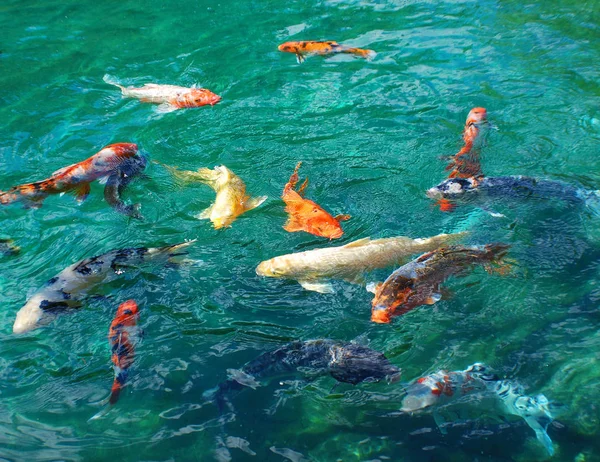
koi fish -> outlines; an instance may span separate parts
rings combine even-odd
[[[12,256],[17,254],[20,252],[20,248],[14,244],[14,240],[6,238],[0,238],[0,256]]]
[[[267,196],[251,197],[246,194],[246,186],[240,177],[235,174],[225,166],[216,166],[213,170],[206,168],[201,168],[196,171],[181,171],[173,167],[165,166],[177,179],[183,182],[190,182],[197,181],[205,184],[211,187],[216,193],[215,203],[195,217],[199,219],[208,219],[212,222],[215,229],[219,229],[225,227],[229,227],[240,215],[261,205],[267,198]]]
[[[154,248],[130,248],[114,250],[104,254],[82,260],[66,268],[50,280],[32,296],[17,313],[13,328],[13,333],[20,334],[36,329],[51,322],[55,317],[70,310],[82,307],[85,296],[101,284],[109,282],[117,278],[125,272],[127,268],[136,267],[148,262],[165,263],[181,261],[179,257],[186,254],[183,249],[195,241],[191,241],[169,246]]]
[[[108,404],[113,405],[118,401],[120,393],[126,382],[129,368],[132,364],[134,360],[134,344],[129,340],[132,333],[132,329],[136,326],[139,315],[138,306],[134,300],[128,300],[120,305],[109,329],[109,340],[111,345],[112,355],[111,359],[114,365],[115,375]]]
[[[523,418],[534,431],[537,438],[550,455],[554,454],[553,444],[547,433],[547,427],[553,420],[552,406],[544,395],[540,394],[534,397],[525,395],[522,387],[514,382],[500,379],[495,375],[489,373],[487,366],[480,363],[476,363],[462,371],[440,371],[418,379],[408,387],[406,396],[403,400],[401,411],[413,413],[433,406],[438,407],[444,404],[456,401],[467,395],[480,393],[495,398],[503,413]],[[441,431],[445,433],[441,416],[434,410],[434,418]]]
[[[104,197],[107,203],[118,212],[136,219],[143,219],[143,216],[139,213],[140,204],[127,205],[122,201],[121,196],[128,184],[145,169],[148,160],[143,156],[135,156],[123,163],[114,173],[109,176],[104,189]]]
[[[446,169],[450,171],[449,178],[467,178],[482,175],[480,163],[480,155],[479,151],[484,142],[490,126],[487,120],[487,113],[485,108],[480,107],[476,107],[469,112],[463,134],[464,145],[460,151],[453,156],[452,160]]]
[[[298,182],[298,170],[303,162],[299,162],[285,187],[283,191],[282,198],[286,205],[285,210],[289,215],[288,220],[284,226],[284,229],[289,232],[304,231],[314,235],[331,239],[339,238],[343,235],[343,231],[339,222],[350,219],[350,215],[340,215],[333,217],[313,201],[303,198],[304,191],[308,183],[308,177],[303,183],[297,191],[293,190]]]
[[[278,46],[279,51],[291,53],[294,53],[299,64],[305,61],[305,55],[309,54],[322,55],[327,55],[343,53],[350,54],[369,59],[373,58],[376,54],[374,51],[341,45],[334,41],[293,41],[289,42],[286,42]]]
[[[476,264],[485,264],[491,271],[493,263],[498,264],[506,253],[509,246],[504,244],[490,244],[483,246],[455,246],[443,247],[425,254],[397,269],[382,283],[375,287],[375,296],[372,302],[372,312],[371,321],[378,323],[389,323],[392,316],[404,314],[423,304],[432,305],[441,299],[440,284],[452,275],[463,274],[466,269]]]
[[[52,194],[59,194],[74,191],[78,201],[83,202],[90,193],[90,183],[97,180],[104,182],[122,165],[132,159],[138,152],[137,145],[132,143],[115,143],[107,146],[91,157],[83,161],[60,169],[53,173],[51,177],[42,181],[16,186],[5,192],[0,192],[0,204],[4,205],[19,201],[24,202],[27,208],[39,208],[45,198]]]
[[[450,211],[459,203],[478,200],[514,199],[533,198],[548,200],[558,200],[576,205],[588,206],[595,215],[600,215],[600,191],[591,191],[580,188],[558,181],[539,179],[523,176],[506,176],[504,177],[485,177],[451,178],[428,190],[426,194],[430,198],[437,201],[444,200],[451,204]]]
[[[157,112],[170,112],[178,109],[198,107],[209,105],[213,106],[221,101],[221,97],[207,89],[194,87],[190,88],[172,85],[146,84],[142,87],[138,88],[132,87],[125,87],[116,82],[110,76],[105,75],[103,79],[106,83],[120,88],[123,97],[136,98],[142,102],[159,104]]]
[[[336,279],[341,279],[354,283],[361,283],[365,273],[381,268],[404,263],[410,255],[430,251],[457,241],[468,233],[442,234],[428,238],[412,239],[404,236],[372,240],[368,238],[360,239],[343,246],[324,248],[280,256],[261,262],[255,270],[258,275],[267,277],[293,279],[297,281],[303,288],[323,293],[334,293],[333,287],[327,280],[331,278]]]
[[[292,342],[274,351],[265,353],[248,363],[240,370],[228,370],[232,378],[220,383],[215,389],[208,391],[204,396],[212,396],[221,410],[228,402],[228,396],[233,392],[242,390],[246,386],[253,388],[260,386],[259,380],[292,375],[300,371],[313,377],[329,374],[337,381],[354,385],[366,381],[377,381],[385,379],[395,382],[400,379],[400,369],[390,363],[384,354],[361,345],[348,342],[344,342],[327,339],[312,340]]]

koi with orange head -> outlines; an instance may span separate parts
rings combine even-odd
[[[392,317],[404,314],[419,306],[426,304],[430,305],[435,303],[441,299],[440,286],[449,276],[463,274],[467,269],[479,264],[486,266],[490,271],[501,267],[500,263],[507,251],[508,246],[504,244],[491,244],[483,246],[453,246],[443,247],[431,252],[424,254],[394,271],[386,280],[375,288],[375,296],[372,302],[372,321],[378,323],[389,323]]]
[[[50,195],[74,192],[78,201],[83,202],[90,193],[90,184],[97,180],[103,184],[115,177],[126,175],[128,179],[125,184],[129,183],[134,176],[138,174],[145,168],[146,162],[144,157],[138,155],[138,148],[136,144],[130,143],[115,143],[107,146],[86,160],[60,169],[53,173],[47,180],[15,186],[5,192],[0,192],[0,204],[5,205],[19,201],[25,204],[25,208],[40,208],[44,199]],[[126,186],[120,182],[119,192]],[[110,181],[111,185],[117,181]],[[125,209],[119,211],[126,213]]]
[[[468,178],[482,175],[480,163],[480,149],[484,142],[490,125],[487,119],[487,112],[485,108],[477,107],[470,111],[467,118],[463,135],[464,145],[458,153],[454,155],[451,162],[446,168],[449,172],[449,178]]]
[[[112,387],[109,402],[112,406],[118,401],[120,393],[126,382],[129,368],[133,364],[134,358],[134,346],[129,337],[136,332],[134,332],[139,315],[139,310],[135,300],[128,300],[120,305],[109,329],[109,339],[112,351],[112,360],[115,372],[115,377]]]
[[[191,88],[172,85],[146,84],[142,87],[125,87],[116,82],[110,76],[104,75],[104,81],[109,84],[120,88],[123,97],[135,98],[143,102],[159,104],[157,112],[170,112],[178,109],[199,107],[208,105],[212,106],[221,101],[221,97],[207,89],[192,87]]]
[[[296,192],[295,188],[299,180],[298,171],[303,162],[299,162],[285,187],[283,191],[282,198],[286,205],[285,211],[289,214],[288,220],[284,226],[284,229],[289,232],[304,231],[314,235],[331,239],[339,238],[344,234],[339,221],[349,220],[350,215],[339,215],[335,217],[332,216],[313,201],[303,198],[302,196],[309,180],[307,178]]]
[[[345,46],[333,41],[290,41],[279,45],[278,49],[283,52],[294,53],[296,56],[298,63],[304,62],[305,56],[310,54],[321,55],[328,55],[341,53],[350,54],[369,59],[374,57],[376,53],[371,50]]]

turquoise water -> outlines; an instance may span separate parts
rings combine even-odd
[[[50,197],[38,211],[12,206],[0,209],[1,237],[12,237],[22,249],[20,255],[0,259],[0,460],[210,460],[220,437],[257,454],[231,447],[232,460],[520,460],[547,458],[525,422],[476,407],[441,436],[430,414],[398,415],[403,388],[382,383],[338,386],[327,376],[307,384],[292,380],[246,391],[234,398],[235,420],[225,421],[202,394],[252,358],[292,340],[325,337],[359,341],[385,353],[407,381],[442,368],[463,369],[477,360],[491,365],[498,374],[563,405],[563,412],[549,428],[559,460],[600,460],[600,414],[599,219],[584,208],[537,200],[495,202],[491,208],[507,217],[497,219],[469,204],[448,215],[434,208],[423,192],[444,178],[445,157],[458,151],[468,109],[483,105],[496,128],[482,154],[483,171],[490,176],[520,174],[562,180],[587,189],[600,189],[600,44],[599,1],[425,1],[221,2],[139,3],[50,1],[39,3],[5,0],[0,8],[0,189],[44,178],[56,169],[85,159],[110,142],[134,142],[154,160],[187,169],[224,164],[244,179],[251,195],[269,195],[268,201],[221,232],[193,217],[212,202],[214,194],[206,185],[176,186],[163,168],[154,164],[125,191],[126,200],[142,203],[143,222],[132,221],[108,208],[98,184],[81,207],[71,196]],[[286,233],[281,191],[298,160],[304,161],[300,176],[311,178],[307,196],[334,214],[350,213],[340,245],[365,236],[424,236],[470,228],[469,243],[501,241],[511,244],[515,268],[509,276],[490,275],[481,269],[446,284],[452,295],[430,307],[423,307],[384,326],[369,322],[371,293],[339,281],[336,294],[311,294],[293,282],[260,279],[253,270],[260,261],[280,254],[331,245],[325,240],[303,233]],[[189,255],[199,263],[181,268],[146,267],[100,289],[101,296],[76,313],[58,319],[48,327],[17,337],[10,332],[15,314],[32,292],[70,263],[117,248],[161,245],[198,238]],[[130,297],[139,302],[144,333],[127,386],[116,408],[102,419],[88,423],[109,391],[113,376],[107,334],[116,306]],[[126,84],[162,83],[205,86],[224,98],[217,106],[159,115],[152,106],[123,98],[101,79],[107,72]],[[276,51],[279,42],[324,38],[378,51],[373,62],[347,56],[311,57],[299,66],[293,56]],[[371,280],[383,280],[392,268],[372,274]]]

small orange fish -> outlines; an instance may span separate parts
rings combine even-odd
[[[479,151],[489,127],[486,108],[476,107],[469,112],[463,134],[464,146],[453,158],[451,162],[445,169],[450,171],[449,178],[468,178],[482,175],[480,164],[480,160]]]
[[[41,208],[42,201],[49,195],[74,191],[79,202],[86,199],[90,191],[90,183],[96,180],[105,181],[122,167],[126,166],[138,152],[137,144],[130,143],[116,143],[105,147],[93,156],[83,161],[60,169],[53,173],[51,177],[42,181],[15,186],[5,192],[0,191],[0,204],[4,205],[19,201],[24,202],[27,208]]]
[[[138,99],[143,102],[159,104],[157,112],[170,112],[182,108],[191,108],[217,104],[221,100],[220,96],[204,88],[190,88],[172,85],[146,84],[142,87],[137,88],[133,87],[125,87],[113,80],[110,76],[106,75],[103,80],[108,84],[120,87],[123,97],[129,97]]]
[[[351,54],[369,59],[374,57],[376,53],[371,50],[363,49],[341,45],[334,41],[292,41],[290,42],[286,42],[278,46],[279,51],[293,53],[296,55],[298,63],[302,63],[305,59],[305,55],[309,54],[326,55],[342,53]]]
[[[343,235],[343,231],[339,222],[350,219],[350,215],[339,215],[335,217],[332,216],[313,201],[303,198],[302,196],[309,180],[307,178],[296,192],[294,189],[299,180],[298,177],[298,170],[303,162],[299,162],[285,187],[283,191],[282,198],[286,205],[285,211],[289,214],[288,220],[284,226],[284,229],[289,232],[304,231],[314,235],[331,239],[339,238]]]
[[[112,406],[117,402],[121,391],[126,382],[129,368],[133,363],[134,359],[134,346],[130,340],[130,330],[136,326],[139,313],[138,306],[134,300],[128,300],[120,305],[114,318],[110,326],[109,335],[109,339],[112,350],[112,361],[114,365],[115,373],[115,378],[112,386],[109,402]]]

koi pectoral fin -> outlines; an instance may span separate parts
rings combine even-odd
[[[331,284],[327,282],[314,281],[306,280],[299,280],[298,282],[305,290],[318,292],[319,293],[335,293],[335,290]]]
[[[425,304],[432,305],[441,300],[442,296],[440,293],[433,293],[432,295],[425,300]]]
[[[163,103],[157,106],[155,111],[160,114],[165,113],[169,113],[174,111],[178,109],[178,107],[173,105],[169,103]]]
[[[244,202],[244,207],[246,211],[252,210],[253,209],[261,205],[267,198],[267,196],[258,196],[260,197],[256,197],[250,198]]]
[[[298,53],[296,53],[296,59],[298,64],[302,64],[305,60],[305,58],[302,54]]]
[[[198,219],[209,219],[213,209],[213,208],[212,204],[211,206],[204,210],[200,213],[195,216]]]
[[[304,228],[301,223],[294,219],[290,218],[283,227],[283,229],[289,232],[293,232],[304,231]]]
[[[77,202],[82,203],[89,196],[90,190],[90,185],[89,183],[85,183],[80,186],[75,190],[76,198]]]
[[[334,217],[334,219],[338,221],[346,221],[350,219],[351,217],[350,215],[346,214],[341,214]]]

